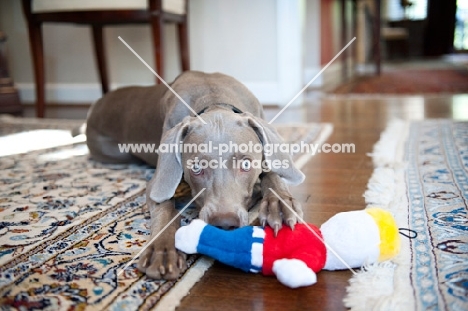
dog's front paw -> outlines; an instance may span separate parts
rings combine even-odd
[[[160,279],[173,280],[178,278],[183,270],[186,268],[186,255],[175,248],[174,239],[174,231],[169,229],[165,233],[160,236],[148,246],[141,256],[138,262],[138,269],[149,277],[155,279]]]
[[[267,224],[275,230],[275,236],[282,227],[283,222],[293,229],[298,220],[298,215],[301,219],[303,215],[301,206],[299,202],[293,198],[288,189],[274,190],[269,190],[265,193],[259,208],[259,217],[260,223],[264,226]]]

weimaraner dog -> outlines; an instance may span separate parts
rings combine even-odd
[[[173,196],[182,178],[189,184],[193,198],[205,188],[195,201],[201,219],[216,226],[226,229],[248,225],[248,209],[260,199],[259,220],[262,225],[268,224],[277,231],[284,223],[293,228],[297,221],[296,215],[269,189],[273,190],[302,217],[301,206],[291,195],[287,184],[300,184],[304,179],[304,174],[295,167],[289,154],[284,152],[268,153],[257,148],[250,148],[246,151],[234,148],[220,155],[219,150],[175,150],[171,152],[121,153],[117,143],[145,143],[157,146],[200,144],[216,146],[220,144],[281,144],[281,138],[273,127],[263,120],[263,110],[256,97],[242,84],[233,78],[219,73],[209,74],[191,71],[181,74],[170,86],[192,108],[193,112],[170,90],[162,85],[147,87],[127,87],[110,92],[97,101],[88,114],[86,133],[88,146],[94,160],[110,163],[126,163],[138,160],[157,166],[154,175],[147,186],[147,203],[151,216],[151,235],[156,236],[176,214]],[[152,278],[176,279],[185,266],[185,255],[174,248],[175,232],[180,225],[180,221],[174,221],[145,251],[139,259],[138,268]],[[266,160],[289,164],[263,167],[252,165]],[[219,161],[217,166],[199,165],[200,160]]]

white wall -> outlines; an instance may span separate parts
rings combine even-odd
[[[303,0],[190,0],[190,41],[192,69],[210,72],[219,71],[233,76],[248,86],[263,103],[286,104],[303,85],[303,39],[305,6]],[[47,90],[47,100],[63,102],[91,102],[100,96],[100,90],[91,42],[90,30],[86,27],[60,24],[45,24],[44,29],[44,38]],[[153,60],[149,26],[108,27],[105,32],[111,82],[113,87],[132,84],[145,85],[151,84],[155,81],[152,74],[118,39],[119,35],[153,67]],[[8,54],[11,74],[19,89],[23,101],[34,101],[34,87],[31,60],[24,18],[22,14],[20,0],[0,0],[0,27],[8,36]],[[175,26],[167,25],[165,31],[166,38],[165,55],[166,81],[172,81],[180,72]],[[315,62],[319,63],[319,45],[308,45],[308,51],[312,53],[312,61],[308,60],[308,64]],[[313,38],[319,40],[313,27]],[[319,0],[307,0],[318,5]]]
[[[307,0],[306,4],[304,28],[303,34],[304,38],[304,84],[307,84],[321,70],[320,63],[321,54],[320,43],[321,24],[320,21],[320,1],[314,0]],[[322,83],[322,77],[318,77],[311,86],[320,86]]]

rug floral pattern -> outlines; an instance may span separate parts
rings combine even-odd
[[[146,310],[156,305],[159,300],[177,281],[169,282],[149,279],[137,270],[134,263],[118,276],[117,274],[145,244],[149,236],[148,223],[149,215],[145,203],[145,186],[155,170],[145,165],[106,165],[94,162],[82,151],[87,149],[83,143],[0,157],[0,304],[4,310]],[[0,119],[0,136],[22,131],[27,131],[44,128],[59,128],[72,129],[69,122],[36,122],[26,119]],[[322,125],[310,124],[300,126],[279,128],[280,133],[290,142],[301,140],[312,143],[322,130]],[[196,217],[195,208],[186,210],[183,221]],[[189,267],[197,261],[196,255],[188,258]],[[50,155],[69,154],[74,156],[58,158]]]
[[[412,259],[411,278],[417,310],[468,310],[468,304],[468,123],[435,120],[416,123],[412,123],[407,150],[407,159],[408,163],[407,178],[409,205],[409,221],[410,227],[418,232],[417,238],[411,241]]]

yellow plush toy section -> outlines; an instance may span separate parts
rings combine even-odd
[[[390,259],[398,254],[400,250],[400,243],[399,232],[398,227],[391,213],[382,209],[378,208],[367,208],[365,211],[374,219],[379,229],[380,233],[380,254],[379,261],[384,261]]]

